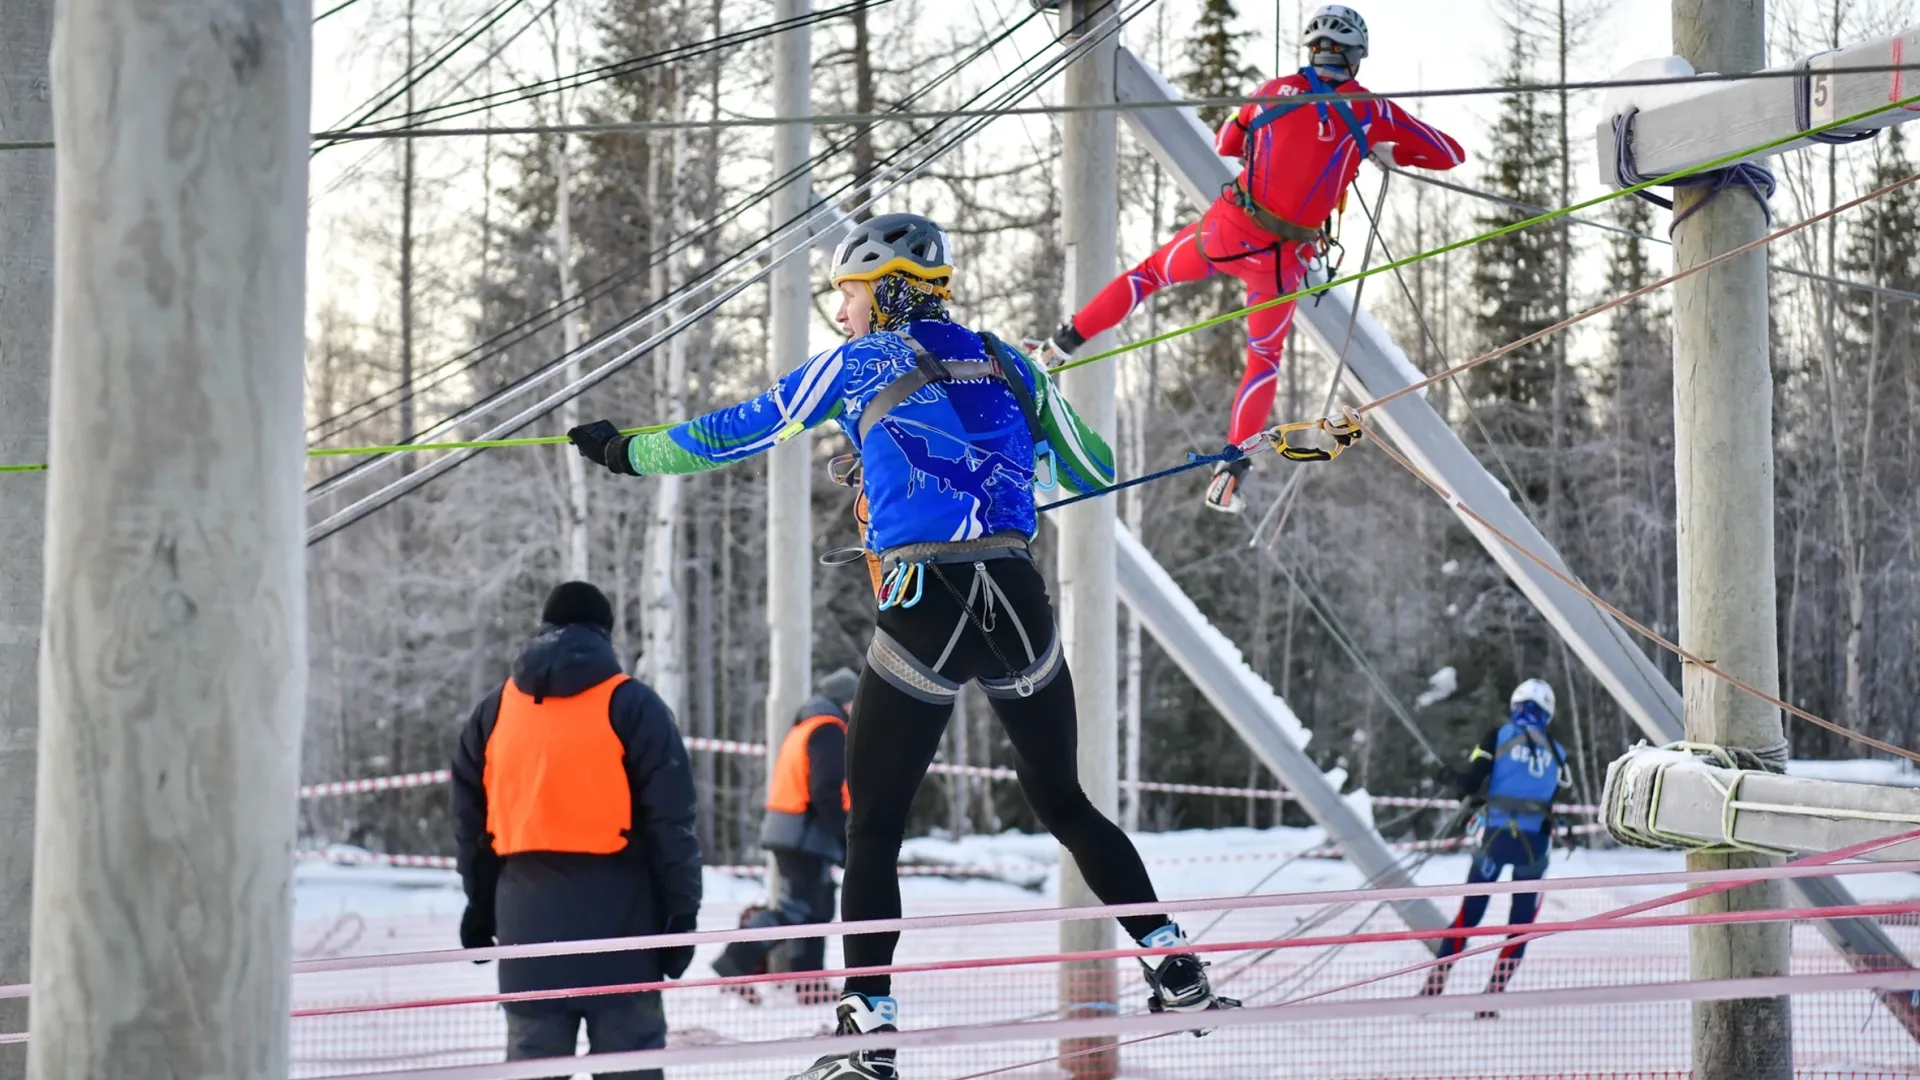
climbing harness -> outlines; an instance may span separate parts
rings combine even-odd
[[[1697,212],[1722,191],[1736,187],[1745,189],[1760,203],[1769,225],[1773,222],[1770,200],[1776,189],[1776,179],[1770,170],[1754,162],[1736,161],[1723,166],[1672,177],[1667,183],[1672,187],[1708,187],[1707,195],[1674,215],[1669,228],[1670,236],[1679,224]],[[1671,212],[1675,202],[1651,192],[1647,185],[1662,182],[1657,178],[1644,176],[1637,171],[1632,148],[1633,121],[1640,109],[1634,107],[1613,117],[1616,181],[1622,189],[1630,189],[1638,197]]]
[[[902,593],[911,583],[914,591],[910,599],[892,605],[906,610],[919,602],[926,575],[933,575],[963,611],[939,656],[930,665],[920,660],[882,627],[877,628],[868,648],[868,660],[873,671],[885,681],[916,699],[936,704],[951,703],[961,685],[941,673],[969,626],[979,632],[988,649],[1007,674],[1003,679],[977,678],[980,687],[990,697],[1003,699],[1026,698],[1047,686],[1063,667],[1063,655],[1057,628],[1053,628],[1045,651],[1036,651],[1032,635],[985,564],[995,558],[1031,558],[1024,545],[1004,546],[970,553],[937,553],[918,561],[900,561],[889,571],[890,593]],[[1023,667],[1015,666],[992,637],[1002,611],[1011,621],[1029,662]],[[969,561],[974,571],[968,592],[963,596],[941,567]],[[975,612],[976,600],[983,610]],[[883,600],[882,611],[890,607]]]

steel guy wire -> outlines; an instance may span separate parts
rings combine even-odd
[[[483,12],[470,26],[421,58],[397,79],[375,95],[380,100],[357,110],[358,118],[347,122],[348,127],[367,123],[388,105],[401,98],[522,4],[526,0],[498,0],[494,7]],[[320,145],[311,149],[310,156],[336,143],[323,140]]]
[[[1337,611],[1299,561],[1289,551],[1284,562],[1279,551],[1273,548],[1261,547],[1263,554],[1287,579],[1290,586],[1300,592],[1307,602],[1308,611],[1346,655],[1368,685],[1385,704],[1388,711],[1412,736],[1425,753],[1436,763],[1445,762],[1423,730],[1401,703],[1384,677],[1361,649],[1357,641],[1340,620]],[[1203,400],[1185,365],[1174,365],[1190,396],[1195,400]],[[1185,417],[1175,414],[1190,445],[1201,446],[1200,441]]]
[[[1769,260],[1769,271],[1789,275],[1849,289],[1880,294],[1896,298],[1920,302],[1920,292],[1906,290],[1823,274]],[[1485,201],[1502,204],[1534,214],[1547,212],[1546,208],[1495,193],[1448,181],[1420,172],[1393,167],[1392,171],[1413,181]],[[1643,233],[1615,224],[1570,214],[1566,219],[1577,224],[1646,242],[1671,247],[1671,239]]]
[[[869,0],[864,4],[857,1],[836,7],[815,10],[803,15],[780,19],[565,74],[449,102],[439,102],[425,108],[381,118],[377,123],[403,124],[403,128],[386,129],[396,131],[488,111],[496,107],[527,102],[552,93],[589,86],[733,48],[792,30],[821,24],[852,13],[863,7],[877,8],[894,0]]]
[[[814,121],[819,125],[860,124],[965,118],[975,116],[1055,115],[1083,111],[1120,111],[1187,107],[1200,108],[1286,101],[1309,103],[1325,100],[1404,100],[1721,83],[1750,82],[1807,76],[1802,69],[1742,73],[1509,85],[1487,84],[1468,87],[1361,92],[1323,95],[1307,94],[1278,98],[1251,95],[1105,104],[1051,104],[987,110],[939,110],[912,112],[819,114]],[[399,138],[463,137],[486,135],[564,133],[581,134],[777,126],[785,121],[778,117],[742,117],[725,119],[485,128],[374,130],[347,128],[314,132],[311,138],[330,142]],[[1887,64],[1825,69],[1829,74],[1875,74],[1920,70],[1920,64]],[[1871,113],[1865,113],[1795,134],[1788,142],[1855,124]],[[0,150],[52,149],[53,143],[42,141],[0,141]]]
[[[851,135],[829,145],[802,165],[770,181],[755,192],[744,196],[716,216],[673,237],[623,269],[577,291],[573,297],[558,302],[441,363],[426,373],[430,380],[421,390],[431,390],[491,359],[645,273],[654,258],[674,258],[692,244],[694,238],[738,218],[797,175],[825,161],[852,143]],[[915,91],[908,102],[928,93],[962,70],[985,50],[995,46],[1039,15],[1034,11]],[[322,424],[377,404],[381,399],[399,392],[397,386],[347,408]],[[462,408],[461,414],[520,384],[517,379]],[[388,412],[397,405],[397,399],[353,421],[350,427]],[[312,438],[318,441],[343,433],[345,427]],[[651,302],[641,313],[649,313],[660,301]],[[435,428],[425,433],[428,438],[444,429]],[[590,349],[600,334],[581,347]],[[514,338],[503,347],[493,347],[510,337]],[[676,290],[669,298],[681,296],[685,290]],[[458,365],[447,377],[436,377]]]
[[[388,494],[398,492],[394,497],[398,497],[445,472],[451,465],[443,468],[433,468],[428,471],[412,473],[390,484],[373,495],[334,515],[309,532],[316,540],[338,530],[325,527],[354,512],[353,518],[338,527],[350,524],[365,513],[355,513],[363,509],[368,513],[386,503],[379,500]],[[690,324],[690,320],[682,320],[675,328],[663,335],[657,335],[653,338],[578,381],[577,388],[566,388],[549,398],[545,408],[550,408],[600,381],[636,357]],[[456,460],[451,464],[456,465],[469,459],[475,451],[499,445],[515,445],[524,444],[526,440],[506,440],[491,438],[497,434],[506,433],[508,429],[515,428],[537,417],[539,411],[531,415],[524,412],[506,425],[495,428],[487,438],[464,444],[450,444],[457,446],[461,452],[455,455]],[[875,192],[868,200],[869,204],[877,200],[926,167],[933,161],[983,126],[985,122],[976,122],[969,127],[964,126],[960,132],[948,138],[944,144],[933,151],[919,164],[905,171],[902,176],[883,189]],[[1052,70],[1072,62],[1078,52],[1090,46],[1090,42],[1083,40],[1059,56],[1050,61],[1038,72],[1029,76],[1021,86],[1017,86],[1005,96],[1002,100],[1015,100],[1028,93],[1042,81],[1050,75]],[[771,270],[771,264],[728,292],[721,300],[728,299]],[[825,202],[817,205],[813,211],[803,214],[802,226],[810,224],[811,219],[819,215]],[[718,306],[719,300],[702,307],[702,314]],[[1117,33],[1119,25],[1125,25],[1123,20],[1107,30],[1108,34]],[[976,99],[986,96],[992,91],[990,87],[976,95]],[[721,267],[711,272],[707,277],[715,277],[725,267]],[[851,186],[856,181],[848,181],[843,189]],[[777,236],[768,243],[777,243]],[[997,84],[1006,80],[1004,76]],[[442,443],[443,448],[451,445]]]
[[[705,288],[705,279],[696,276],[664,297],[656,299],[623,325],[597,335],[575,352],[561,356],[544,367],[528,373],[499,388],[437,423],[425,433],[431,438],[448,430],[498,401],[515,394],[564,370],[568,361],[597,353],[610,344],[615,336],[625,336],[659,315],[668,312],[674,303]],[[694,238],[718,225],[736,219],[749,208],[769,196],[782,185],[809,169],[813,163],[824,159],[851,142],[851,136],[827,148],[806,164],[795,168],[767,185],[758,193],[743,198],[719,216],[689,230],[668,243],[664,254],[656,254],[652,257],[671,257],[692,243]],[[309,495],[321,494],[374,467],[376,461],[360,463],[309,488]],[[705,277],[711,277],[725,270],[729,264],[754,253],[758,244],[779,232],[777,228],[739,249],[707,271]],[[965,57],[916,92],[916,97],[924,95],[961,70],[973,57]],[[1039,14],[1034,11],[979,49],[992,48]],[[893,153],[882,165],[896,161],[915,146],[931,137],[932,131],[914,138]],[[633,275],[643,272],[648,262],[643,260],[604,281],[616,278],[630,279]],[[462,367],[461,371],[471,370],[495,352],[479,356]],[[835,198],[854,188],[852,184],[844,184],[831,195]],[[468,444],[442,444],[446,448],[473,448]],[[433,386],[440,385],[453,376],[435,380]],[[331,456],[334,451],[318,451],[318,456]],[[529,333],[534,333],[553,322],[549,321]],[[391,409],[390,403],[372,415]],[[826,198],[819,205],[832,201]],[[556,310],[567,305],[556,305]]]
[[[485,56],[440,92],[438,100],[465,87],[472,79],[489,70],[491,64],[529,30],[535,26],[553,10],[559,0],[549,0],[548,5],[506,36],[494,42]],[[320,192],[309,195],[308,204],[310,208],[319,200],[325,198],[360,176],[367,165],[379,152],[378,144],[374,144],[370,149],[353,163],[339,171]]]
[[[671,258],[685,250],[698,237],[736,219],[802,173],[823,162],[852,143],[851,135],[829,145],[805,163],[771,180],[755,192],[741,197],[717,216],[684,231],[635,262],[470,349],[432,368],[426,390],[431,390],[499,355],[644,273],[654,258]],[[544,368],[524,374],[436,423],[423,434],[429,439],[443,433],[492,402],[563,370],[567,361],[597,353],[608,344],[608,336],[628,334],[681,300],[705,287],[697,277],[650,303],[624,324],[595,335],[575,353],[564,355]],[[1038,16],[1037,10],[1016,21],[915,91],[908,101],[924,96],[961,71],[985,50],[996,46]],[[366,470],[358,466],[310,486],[309,494],[320,494]],[[879,164],[889,164],[931,136],[931,132],[914,137]],[[761,240],[755,240],[714,264],[719,267],[748,253]],[[395,387],[344,411],[348,414],[364,408],[397,391]],[[393,409],[393,401],[354,421],[356,425]],[[851,189],[845,185],[831,194],[836,197]],[[514,338],[498,348],[490,348],[508,337]],[[340,434],[341,428],[321,438]]]
[[[1518,500],[1526,516],[1536,523],[1545,521],[1545,517],[1518,479],[1498,441],[1493,438],[1466,388],[1455,377],[1458,399],[1505,477],[1510,494]],[[1394,277],[1407,301],[1426,340],[1444,364],[1447,354],[1433,333],[1422,308],[1409,287],[1400,268],[1395,267]],[[1603,618],[1602,623],[1616,642],[1624,648],[1635,648],[1626,632],[1611,620]],[[1655,691],[1659,689],[1645,668],[1635,665],[1635,674],[1645,688]],[[1501,200],[1525,212],[1539,212],[1516,200]],[[1382,236],[1383,253],[1391,261],[1393,257]],[[1585,223],[1585,219],[1570,216],[1572,220]],[[1638,235],[1623,229],[1628,235]]]
[[[1795,70],[1653,78],[1511,85],[1487,84],[1468,87],[1274,96],[1247,95],[1093,104],[1046,104],[982,110],[963,109],[892,113],[819,114],[814,121],[820,125],[861,124],[963,118],[977,116],[1057,115],[1078,112],[1115,112],[1170,108],[1200,108],[1290,102],[1308,104],[1324,101],[1404,100],[1624,88],[1742,82],[1805,77],[1805,71]],[[778,117],[739,117],[707,120],[614,122],[581,124],[475,128],[420,128],[396,130],[345,128],[315,132],[313,138],[339,141],[396,138],[472,137],[481,135],[592,134],[650,131],[777,126],[785,121]],[[1920,64],[1871,65],[1831,70],[1845,74],[1868,74],[1920,70]],[[1796,134],[1793,139],[1859,122],[1868,114]]]
[[[315,544],[471,459],[476,453],[503,442],[495,437],[512,432],[605,380],[632,361],[678,333],[769,273],[778,258],[666,329],[493,428],[485,439],[438,460],[426,467],[406,475],[307,529],[307,544]],[[1098,35],[1083,36],[1019,85],[1002,95],[1004,100],[1019,100],[1095,44],[1111,36],[1154,1],[1141,0],[1127,14],[1115,13]],[[902,171],[901,175],[872,193],[863,205],[871,205],[921,172],[941,156],[991,122],[991,118],[983,118],[950,136],[916,165]],[[804,228],[821,210],[816,207],[800,224]],[[791,249],[783,258],[805,247]]]

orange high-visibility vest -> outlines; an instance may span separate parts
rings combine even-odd
[[[798,815],[806,813],[810,805],[810,762],[806,743],[820,726],[831,724],[839,726],[844,733],[847,723],[836,715],[824,714],[806,719],[795,725],[784,738],[775,761],[773,780],[766,806],[768,810]],[[843,780],[842,792],[843,811],[850,810],[850,794]]]
[[[537,702],[508,679],[502,691],[497,719],[486,748],[483,783],[487,799],[487,826],[496,853],[503,856],[532,851],[615,854],[627,846],[632,813],[631,794],[624,762],[625,748],[612,726],[610,700],[628,676],[618,674],[572,697],[546,697]]]

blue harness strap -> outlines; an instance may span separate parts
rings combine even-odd
[[[1344,101],[1326,102],[1282,101],[1266,107],[1245,127],[1249,136],[1295,110],[1311,103],[1319,113],[1322,123],[1331,125],[1333,116],[1337,114],[1357,144],[1363,158],[1370,152],[1370,143],[1350,104]],[[1337,93],[1311,66],[1300,69],[1300,73],[1307,81],[1310,95],[1331,95]],[[1251,154],[1251,142],[1247,151]]]

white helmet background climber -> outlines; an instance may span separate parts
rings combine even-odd
[[[1517,686],[1510,697],[1510,707],[1530,703],[1540,708],[1548,719],[1552,719],[1555,709],[1555,694],[1550,685],[1543,680],[1536,678],[1529,678]]]

